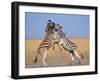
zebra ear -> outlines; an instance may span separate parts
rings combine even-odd
[[[51,22],[51,20],[48,20],[48,22]]]

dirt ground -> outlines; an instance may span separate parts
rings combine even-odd
[[[89,63],[89,39],[85,38],[71,38],[70,40],[75,43],[78,47],[79,51],[80,50],[84,57],[85,58],[79,61],[80,60],[76,57],[75,56],[75,61],[72,61],[71,57],[69,52],[65,51],[62,47],[62,51],[59,50],[58,45],[55,45],[55,50],[53,50],[52,46],[48,51],[48,53],[46,58],[47,66],[45,67],[51,67],[66,66],[73,66],[88,65]],[[42,63],[43,62],[34,63],[35,58],[38,53],[37,52],[38,47],[40,44],[42,40],[38,39],[34,39],[32,40],[26,40],[25,45],[25,67],[28,68],[43,67],[44,67]]]

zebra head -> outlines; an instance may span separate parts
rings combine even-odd
[[[56,36],[57,37],[60,39],[63,38],[65,38],[65,34],[62,29],[63,27],[59,24],[55,24],[54,33]]]
[[[55,27],[53,33],[56,41],[56,39],[59,40],[57,39],[61,40],[60,39],[65,37],[65,34],[62,30],[63,27],[59,24],[55,24]]]
[[[49,32],[53,32],[55,27],[55,23],[50,20],[49,19],[47,23],[46,30],[44,31]]]
[[[63,27],[59,24],[56,24],[55,27],[55,32],[61,31]]]

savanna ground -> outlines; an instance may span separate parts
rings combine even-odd
[[[55,45],[55,50],[53,50],[52,46],[48,51],[48,53],[46,57],[47,67],[60,66],[69,66],[88,65],[89,63],[89,39],[85,38],[71,38],[70,40],[75,43],[78,47],[79,51],[80,50],[84,57],[84,59],[82,59],[79,63],[79,59],[76,57],[75,56],[75,61],[73,62],[69,53],[70,52],[65,51],[62,47],[62,51],[59,50],[58,45]],[[35,63],[34,62],[35,58],[38,53],[37,52],[38,47],[40,44],[42,40],[38,39],[34,39],[30,40],[26,40],[25,45],[25,67],[28,68],[43,67],[42,62],[38,63],[33,64]]]

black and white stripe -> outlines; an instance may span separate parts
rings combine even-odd
[[[56,35],[58,35],[58,37],[57,39],[61,40],[62,39],[66,45],[68,49],[68,47],[71,49],[75,49],[77,47],[75,43],[74,43],[66,37],[64,32],[63,32],[61,28],[63,27],[58,24],[56,25],[55,26],[55,31]],[[56,41],[59,42],[61,41]],[[57,37],[57,36],[56,36],[56,37]]]
[[[52,32],[51,32],[47,33],[47,34],[44,39],[41,43],[38,48],[38,54],[42,56],[42,62],[45,67],[47,65],[45,61],[46,56],[49,49],[51,47],[54,45],[55,41],[54,35],[56,35]],[[37,57],[36,58],[37,60]]]
[[[49,48],[53,46],[55,42],[55,36],[56,36],[54,32],[55,31],[54,28],[54,23],[53,22],[49,20],[48,24],[47,22],[46,35],[44,39],[41,43],[38,48],[38,52],[37,50],[39,56],[40,54],[42,57],[42,62],[45,67],[46,64],[45,59]],[[34,62],[37,62],[37,55],[36,58]]]
[[[78,49],[75,43],[74,43],[70,40],[67,38],[66,37],[62,30],[61,29],[62,27],[58,24],[56,25],[55,26],[55,32],[57,36],[58,34],[58,38],[56,35],[57,39],[56,38],[57,41],[55,42],[57,42],[66,50],[70,52],[72,59],[73,61],[74,59],[73,55],[74,56],[75,55],[79,58],[80,58],[79,53],[83,59],[83,57],[81,53]]]
[[[66,46],[68,46],[72,49],[76,49],[77,48],[76,44],[72,42],[72,41],[67,38],[66,39]]]
[[[41,43],[38,49],[38,53],[40,54],[44,54],[41,52],[43,52],[48,49],[52,46],[53,46],[53,45],[55,41],[53,37],[53,33],[48,33],[44,39]]]
[[[57,44],[61,46],[67,51],[69,51],[71,56],[72,60],[74,60],[74,55],[76,55],[80,60],[79,52],[81,54],[76,45],[76,44],[71,41],[67,38],[66,38],[65,34],[62,30],[61,28],[63,27],[58,24],[55,24],[50,21],[48,25],[47,23],[47,28],[50,28],[45,30],[48,30],[46,31],[46,35],[44,39],[41,43],[38,48],[38,55],[41,55],[42,57],[42,62],[45,67],[46,64],[45,59],[49,48],[53,46],[53,48],[55,44]],[[35,61],[36,63],[37,60],[37,56]],[[81,56],[83,57],[82,54]]]

